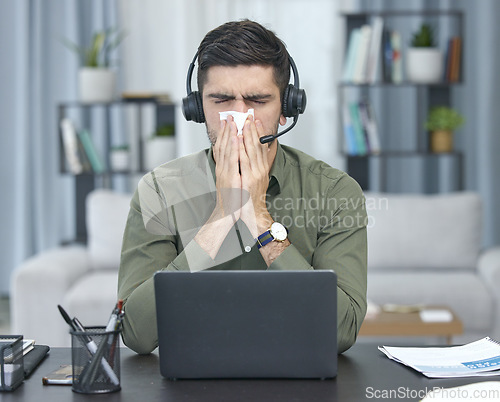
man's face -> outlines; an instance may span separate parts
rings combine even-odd
[[[285,125],[286,119],[281,113],[281,106],[280,91],[273,78],[273,66],[254,65],[250,66],[241,65],[236,67],[218,66],[210,67],[207,73],[207,79],[203,91],[203,105],[209,139],[213,146],[220,131],[220,122],[219,111],[232,111],[245,112],[249,109],[254,109],[255,120],[261,120],[264,131],[263,135],[276,134],[279,124]]]

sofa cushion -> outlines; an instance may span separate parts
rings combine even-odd
[[[78,317],[85,326],[105,326],[114,307],[117,301],[117,294],[118,272],[114,271],[95,271],[83,277],[72,286],[67,292],[64,297],[62,305],[67,309],[70,315]]]
[[[86,197],[86,207],[87,243],[91,265],[93,269],[111,269],[118,270],[119,265],[123,235],[129,210],[131,195],[107,190],[94,190]]]
[[[368,266],[370,270],[379,269],[451,268],[458,269],[475,269],[480,249],[482,211],[480,199],[477,194],[468,192],[434,195],[366,193],[367,200],[368,226]]]

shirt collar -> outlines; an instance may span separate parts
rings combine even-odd
[[[274,162],[270,172],[270,177],[268,190],[270,194],[274,195],[279,194],[284,183],[284,177],[285,157],[284,152],[279,142],[277,144],[277,150]],[[208,160],[209,166],[213,176],[214,181],[216,180],[215,171],[215,162],[213,156],[213,147],[208,148]]]

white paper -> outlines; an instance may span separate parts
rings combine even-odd
[[[488,337],[482,339],[462,346],[442,347],[395,347],[383,346],[379,348],[387,357],[421,372],[428,377],[435,378],[500,375],[500,344]]]
[[[23,366],[19,364],[4,364],[4,366],[5,372],[3,373],[4,377],[4,382],[5,386],[10,387],[13,385],[13,380],[17,380],[19,377],[20,373],[18,373],[19,370],[23,370]],[[0,376],[2,374],[1,370],[0,372]],[[24,376],[24,371],[22,375]]]
[[[242,135],[242,131],[246,120],[247,120],[248,116],[250,115],[254,116],[254,109],[249,109],[246,113],[234,111],[229,111],[219,112],[220,116],[220,120],[226,120],[229,115],[233,116],[235,122],[237,126],[237,133],[238,135]]]
[[[423,322],[429,322],[427,323],[436,322],[451,322],[453,319],[453,315],[449,310],[439,309],[427,309],[420,311],[420,317]]]

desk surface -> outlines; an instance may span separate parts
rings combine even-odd
[[[125,348],[121,349],[121,377],[122,391],[103,395],[83,395],[72,392],[70,386],[42,385],[41,377],[62,364],[67,364],[71,362],[70,348],[52,348],[49,355],[24,383],[14,392],[0,392],[0,402],[19,401],[94,401],[98,400],[135,402],[140,401],[215,401],[247,401],[251,402],[260,401],[331,401],[396,400],[419,401],[425,394],[425,389],[430,390],[435,387],[451,387],[469,383],[488,380],[489,378],[429,379],[411,369],[390,360],[378,350],[376,344],[356,344],[338,359],[338,378],[330,380],[188,380],[170,381],[162,378],[159,372],[158,357],[156,353],[146,356],[139,356]],[[395,393],[396,398],[381,397],[382,393]]]

